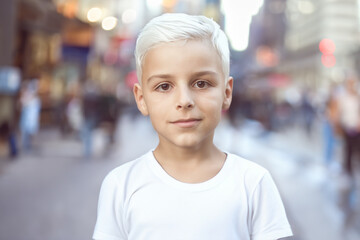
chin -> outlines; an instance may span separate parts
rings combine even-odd
[[[166,142],[171,145],[181,148],[186,149],[195,149],[206,144],[211,142],[212,144],[212,140],[213,134],[185,133],[181,134],[175,135],[159,135],[160,139],[166,143]]]

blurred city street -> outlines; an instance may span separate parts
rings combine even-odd
[[[109,148],[106,143],[106,133],[100,129],[95,130],[95,155],[90,159],[83,158],[81,142],[76,135],[62,137],[56,129],[45,129],[40,132],[34,143],[34,151],[28,154],[21,154],[19,158],[7,162],[2,166],[0,174],[0,239],[15,240],[36,240],[40,239],[53,240],[72,239],[83,240],[91,238],[96,216],[96,207],[100,184],[106,173],[113,168],[142,154],[156,146],[157,138],[149,120],[141,116],[125,114],[120,118],[116,133],[115,144]],[[343,211],[338,203],[340,174],[335,170],[328,172],[321,161],[321,141],[315,131],[310,140],[301,129],[290,129],[280,133],[265,133],[257,122],[247,121],[237,128],[231,127],[225,116],[216,131],[215,142],[220,148],[241,155],[266,167],[272,174],[280,190],[296,240],[312,240],[325,239],[330,240],[359,239],[360,234],[355,230],[359,228],[359,214],[349,228],[343,232],[344,218]]]
[[[157,137],[148,118],[141,116],[135,106],[133,87],[143,77],[136,67],[138,60],[133,56],[140,30],[152,19],[164,13],[185,13],[191,15],[203,15],[215,21],[228,37],[230,74],[235,79],[232,103],[216,130],[214,141],[220,149],[240,155],[263,166],[269,170],[279,188],[296,240],[360,240],[360,0],[335,1],[295,0],[256,0],[252,1],[220,0],[0,0],[0,240],[80,240],[91,239],[96,218],[98,196],[102,180],[110,170],[145,153],[158,145]]]

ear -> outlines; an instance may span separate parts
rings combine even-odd
[[[148,111],[144,98],[143,92],[141,87],[139,83],[136,83],[133,88],[133,92],[135,97],[136,103],[139,110],[144,116],[147,116],[149,114]]]
[[[233,84],[233,78],[231,77],[230,76],[226,84],[225,89],[225,93],[223,102],[222,106],[222,110],[228,110],[230,106],[232,100]]]

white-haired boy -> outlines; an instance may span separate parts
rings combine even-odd
[[[93,238],[99,240],[239,240],[273,240],[293,235],[292,234],[280,196],[268,171],[258,165],[233,154],[219,150],[213,143],[214,131],[220,120],[222,111],[228,109],[232,100],[233,80],[229,75],[229,48],[226,36],[215,22],[205,17],[172,13],[162,15],[151,20],[144,28],[138,36],[135,53],[139,84],[134,85],[134,93],[138,108],[143,115],[149,115],[154,129],[158,132],[159,143],[157,147],[137,159],[124,164],[111,171],[104,180],[101,188],[98,209],[98,216]]]

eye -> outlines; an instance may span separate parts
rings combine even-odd
[[[208,87],[209,85],[209,83],[205,81],[201,80],[200,80],[195,83],[195,87],[202,89]]]
[[[157,90],[161,92],[169,91],[171,87],[172,86],[168,83],[163,83],[159,85],[156,87],[156,91]]]

